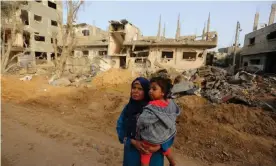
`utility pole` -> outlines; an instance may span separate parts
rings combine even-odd
[[[234,49],[233,62],[233,66],[235,69],[236,62],[235,64],[236,56],[237,49],[239,36],[240,28],[240,24],[238,20],[236,28],[235,40]]]

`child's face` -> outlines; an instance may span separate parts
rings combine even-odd
[[[133,100],[143,100],[144,98],[144,91],[139,81],[135,81],[133,84],[131,91],[131,96]]]
[[[163,93],[161,88],[156,82],[152,82],[150,85],[150,88],[149,95],[152,100],[160,100],[164,98],[164,93]]]

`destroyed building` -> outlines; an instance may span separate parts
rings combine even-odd
[[[274,23],[274,21],[276,13],[276,4],[272,4],[271,9],[268,25],[259,29],[258,28],[259,13],[256,13],[255,16],[253,28],[253,32],[250,33],[245,35],[244,44],[243,49],[241,53],[242,57],[242,66],[247,67],[254,67],[259,68],[259,70],[269,73],[276,73],[276,23]]]
[[[25,66],[29,64],[33,65],[47,63],[49,64],[54,56],[53,55],[54,51],[53,44],[53,34],[58,34],[59,29],[58,28],[58,21],[62,20],[63,8],[62,1],[53,1],[55,0],[43,1],[38,0],[34,1],[24,1],[24,4],[19,7],[17,15],[18,19],[22,22],[23,26],[23,34],[19,32],[16,36],[16,41],[12,46],[12,51],[16,53],[17,52],[21,52],[25,49],[25,55],[18,57],[18,62],[21,67]],[[2,33],[4,31],[7,33],[11,31],[11,29],[9,26],[5,26],[5,30],[1,29]],[[6,22],[7,24],[10,22]]]
[[[81,55],[91,57],[88,59],[92,59],[96,57],[100,57],[105,61],[104,68],[126,68],[138,70],[150,69],[154,70],[158,68],[174,68],[178,70],[197,68],[205,65],[206,61],[207,50],[217,46],[217,32],[209,32],[210,26],[210,15],[208,19],[207,31],[205,33],[205,26],[201,36],[192,35],[190,36],[180,36],[180,16],[178,18],[176,34],[175,38],[166,38],[165,33],[165,26],[163,30],[163,34],[161,34],[161,16],[159,22],[158,31],[156,36],[143,36],[141,30],[127,20],[113,21],[112,19],[109,23],[108,33],[101,30],[98,31],[102,33],[91,33],[91,30],[93,31],[93,26],[85,25],[92,28],[86,37],[88,40],[84,39],[85,37],[79,38],[77,41],[77,46],[79,49],[75,51],[74,55]],[[82,33],[76,36],[84,36]]]
[[[173,68],[181,70],[197,68],[206,64],[207,50],[217,46],[218,37],[216,32],[210,32],[210,15],[209,15],[207,27],[203,29],[202,35],[198,36],[194,35],[186,36],[181,36],[180,15],[178,18],[175,38],[167,38],[165,34],[165,26],[162,34],[161,25],[161,15],[159,22],[158,31],[156,35],[152,36],[143,36],[141,30],[127,20],[114,21],[110,21],[107,30],[103,30],[95,26],[84,23],[74,25],[75,35],[75,44],[73,53],[74,57],[69,57],[66,63],[69,69],[74,66],[78,66],[82,69],[84,64],[89,71],[93,64],[101,63],[102,68],[108,69],[112,67],[115,68],[125,68],[141,70],[146,69],[154,70],[158,68]],[[62,46],[61,35],[61,29],[59,26],[59,21],[62,20],[63,6],[61,1],[52,1],[27,1],[25,5],[21,8],[19,17],[24,24],[24,34],[19,34],[18,40],[19,46],[23,48],[23,40],[28,39],[27,51],[24,56],[19,56],[18,61],[21,66],[26,66],[26,64],[39,65],[47,64],[48,65],[53,65],[52,60],[55,58],[54,53],[54,40],[57,41],[58,46]]]
[[[217,33],[208,31],[203,33],[199,40],[196,35],[188,36],[180,36],[180,17],[178,17],[176,36],[175,38],[166,38],[165,33],[165,26],[163,31],[163,35],[161,35],[161,19],[160,17],[158,31],[156,36],[143,36],[140,30],[129,22],[125,20],[119,21],[111,21],[110,25],[109,36],[109,46],[108,55],[113,56],[116,62],[115,67],[122,67],[138,69],[143,69],[147,68],[151,69],[162,68],[170,68],[170,67],[181,70],[195,68],[199,67],[205,64],[205,60],[207,53],[207,49],[216,47],[217,43]],[[210,17],[206,28],[209,30],[210,22]]]

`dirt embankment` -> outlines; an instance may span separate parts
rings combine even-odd
[[[178,131],[174,145],[177,154],[184,155],[194,158],[199,158],[203,161],[209,163],[224,163],[232,165],[276,165],[276,118],[275,114],[255,108],[251,108],[241,105],[229,104],[215,105],[208,103],[205,99],[195,96],[187,96],[177,99],[177,101],[182,111],[177,123]],[[117,141],[115,128],[117,119],[122,109],[128,100],[130,87],[129,84],[119,84],[115,87],[87,88],[59,87],[55,87],[47,85],[47,78],[43,77],[34,77],[33,80],[24,82],[20,81],[15,77],[2,77],[2,101],[9,102],[28,108],[32,113],[26,113],[26,119],[30,115],[39,117],[44,116],[48,117],[47,124],[51,122],[51,116],[54,122],[58,118],[70,126],[78,126],[78,131],[81,130],[97,131],[109,135],[115,141]],[[24,121],[24,117],[17,117],[25,123],[36,123],[33,121]],[[58,132],[58,134],[54,137],[65,140],[69,138],[65,136],[60,137]],[[38,128],[38,132],[46,132]],[[51,137],[52,133],[47,133]],[[44,110],[42,112],[36,110]],[[35,126],[36,124],[30,125]]]
[[[134,72],[129,70],[121,69],[110,69],[109,71],[103,72],[99,74],[92,80],[92,84],[96,86],[104,86],[106,87],[112,85],[114,86],[122,84],[128,84],[132,82],[134,78],[135,79],[138,76],[137,73]]]
[[[198,157],[210,163],[228,163],[232,165],[245,165],[249,164],[258,165],[275,165],[276,161],[276,115],[256,108],[250,108],[242,105],[228,104],[217,105],[209,104],[206,100],[196,96],[186,96],[177,100],[182,110],[182,112],[178,120],[178,129],[177,140],[175,144],[175,148],[184,154],[194,157]]]

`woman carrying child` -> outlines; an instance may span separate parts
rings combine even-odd
[[[143,108],[148,104],[149,100],[149,90],[150,82],[146,79],[142,77],[138,77],[132,82],[131,87],[131,91],[129,103],[125,107],[122,112],[117,122],[117,126],[116,128],[120,143],[124,143],[124,153],[123,166],[140,166],[141,162],[140,153],[148,154],[152,153],[150,161],[149,166],[164,166],[164,162],[163,149],[167,149],[173,144],[173,139],[166,142],[161,145],[145,148],[145,146],[141,140],[137,140],[137,120],[139,116],[143,111]]]
[[[173,100],[168,99],[168,96],[172,87],[171,80],[167,78],[161,77],[155,77],[150,80],[150,89],[149,93],[151,100],[147,106],[145,106],[137,122],[137,128],[139,139],[141,139],[144,145],[146,145],[145,149],[158,146],[167,142],[173,142],[176,131],[176,117],[180,114],[179,108],[174,102]],[[171,166],[175,166],[176,164],[170,149],[169,147],[165,148],[162,148],[163,153],[167,158]],[[148,166],[151,160],[151,153],[147,154],[141,153],[141,166]]]

